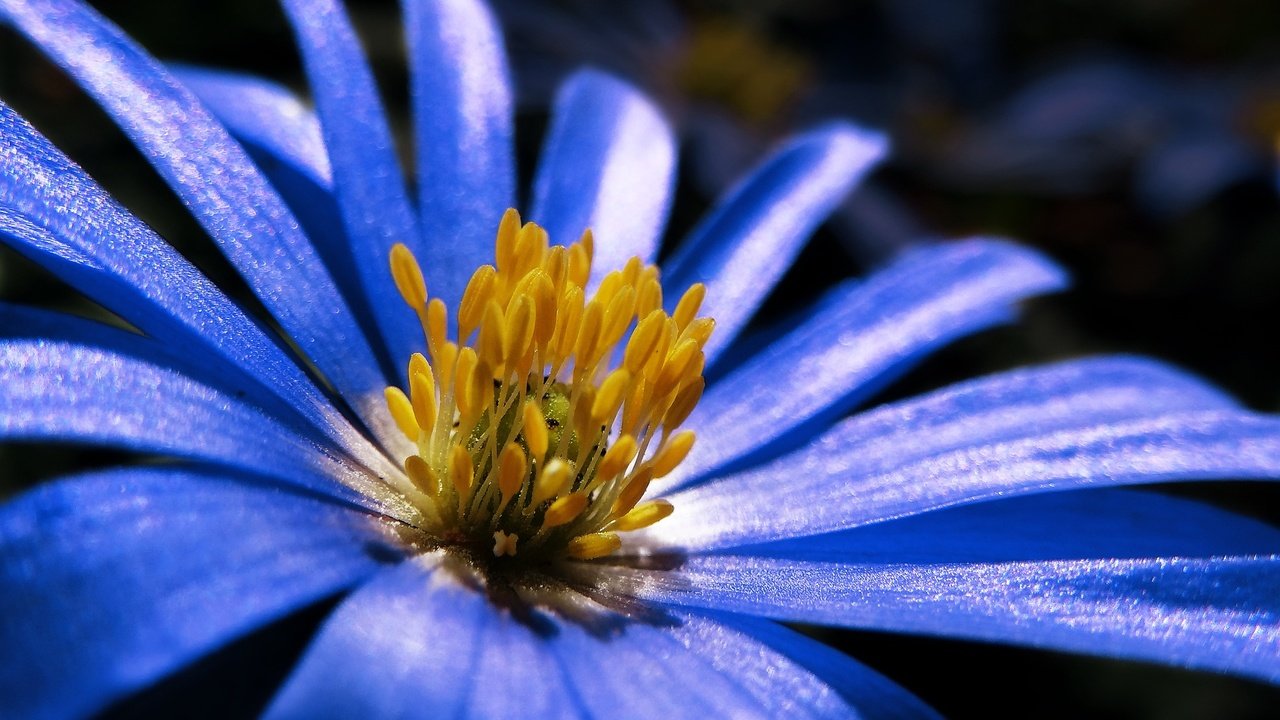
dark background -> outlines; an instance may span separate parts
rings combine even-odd
[[[824,227],[762,313],[763,320],[779,317],[839,278],[866,272],[907,240],[999,234],[1036,246],[1069,267],[1076,280],[1072,291],[1028,304],[1023,322],[956,343],[888,390],[886,398],[902,397],[978,374],[1029,363],[1100,352],[1152,354],[1202,374],[1260,411],[1280,410],[1276,314],[1280,307],[1280,211],[1275,182],[1274,146],[1280,123],[1280,5],[1236,0],[977,2],[956,17],[947,16],[947,2],[887,2],[689,3],[671,7],[678,21],[658,20],[644,4],[622,3],[602,15],[601,2],[569,4],[563,27],[594,34],[580,46],[553,42],[516,24],[509,32],[524,101],[517,129],[523,175],[528,178],[546,122],[546,92],[560,72],[583,59],[629,73],[659,96],[688,139],[669,242],[691,226],[723,182],[724,169],[700,164],[717,153],[717,133],[705,131],[707,118],[731,125],[746,141],[733,147],[746,160],[775,138],[836,113],[890,132],[896,153],[871,180],[918,234],[886,233],[859,219]],[[1149,665],[925,638],[814,630],[824,638],[908,687],[949,716],[1004,714],[1038,717],[1269,717],[1280,707],[1280,692],[1258,683]],[[159,179],[90,100],[10,32],[0,30],[0,95],[220,284],[245,298],[242,285]],[[1029,170],[998,172],[967,167],[961,150],[999,134],[999,113],[1022,92],[1064,66],[1119,58],[1175,80],[1158,90],[1135,85],[1134,94],[1151,92],[1150,124],[1135,130],[1119,120],[1061,147],[1040,146]],[[94,2],[158,57],[255,71],[298,88],[305,86],[289,32],[273,2]],[[1255,164],[1195,201],[1156,210],[1135,193],[1135,176],[1161,138],[1178,135],[1180,106],[1209,102],[1222,111],[1221,133],[1252,151]],[[406,81],[398,14],[393,1],[352,5],[400,137],[406,138]],[[0,496],[73,469],[128,459],[116,453],[36,445],[0,448]],[[736,84],[752,80],[717,74],[727,65],[692,40],[709,32],[744,37],[785,80],[772,97],[743,99]],[[46,274],[6,250],[0,250],[0,298],[100,315]],[[1261,483],[1164,487],[1276,521],[1280,519],[1280,495]],[[276,652],[245,651],[260,663],[267,687],[323,615],[321,607],[264,639]],[[1226,102],[1177,95],[1186,78],[1232,90]],[[227,686],[205,682],[196,673],[173,690],[191,698],[225,695]],[[652,52],[652,62],[633,63],[617,42],[598,47],[613,32]],[[1097,160],[1082,178],[1074,161],[1086,156]]]

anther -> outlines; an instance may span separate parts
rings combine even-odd
[[[385,398],[392,417],[401,433],[413,442],[417,442],[421,433],[421,429],[416,419],[413,406],[409,398],[398,387],[387,387],[384,392]]]
[[[525,402],[522,413],[524,436],[531,455],[535,460],[540,461],[547,453],[549,441],[547,425],[542,411],[535,403]]]
[[[536,508],[546,501],[556,497],[564,492],[568,487],[573,478],[573,469],[571,464],[559,458],[554,458],[546,463],[535,482],[530,502],[530,508]]]
[[[551,504],[544,515],[543,524],[544,529],[553,528],[567,523],[573,520],[586,508],[588,497],[585,493],[577,492],[559,498]]]
[[[415,309],[420,309],[424,307],[427,301],[427,296],[424,278],[416,259],[408,247],[398,242],[392,248],[390,255],[390,267],[395,285],[406,304]]]
[[[695,438],[695,433],[689,429],[677,433],[668,440],[655,455],[651,461],[651,466],[655,478],[661,478],[667,475],[686,458],[693,445]]]
[[[672,504],[665,500],[653,500],[638,505],[621,517],[614,521],[610,527],[615,530],[622,531],[631,531],[650,526],[667,517],[673,512],[674,508]]]
[[[581,560],[588,560],[606,556],[616,551],[621,545],[621,540],[615,532],[600,532],[576,537],[568,542],[567,551],[570,557]]]
[[[439,482],[434,472],[425,460],[417,455],[409,455],[404,464],[406,473],[416,487],[430,497],[434,498],[440,493]]]

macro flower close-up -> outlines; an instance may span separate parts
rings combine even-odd
[[[1018,645],[1280,682],[1280,528],[1202,502],[1133,487],[1167,482],[1280,479],[1280,418],[1250,410],[1208,382],[1154,359],[1107,354],[1013,369],[886,401],[878,394],[949,343],[1014,319],[1023,300],[1066,288],[1067,274],[1045,255],[1007,240],[979,237],[920,245],[865,276],[814,289],[814,301],[765,323],[757,316],[824,219],[892,149],[885,135],[834,118],[781,142],[679,236],[673,236],[678,141],[657,106],[622,78],[584,67],[559,86],[536,164],[518,173],[513,87],[500,28],[482,0],[403,0],[411,152],[402,155],[362,44],[339,0],[282,0],[309,83],[306,96],[258,75],[157,60],[97,11],[76,0],[0,0],[0,22],[50,60],[120,128],[239,276],[216,283],[0,98],[0,242],[86,300],[93,312],[0,303],[0,441],[110,449],[112,463],[32,484],[0,507],[0,716],[61,718],[127,711],[131,700],[197,673],[222,652],[308,614],[316,620],[254,713],[272,717],[936,717],[926,701],[814,635],[823,627]]]

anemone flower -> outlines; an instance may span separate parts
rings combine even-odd
[[[0,14],[66,70],[120,124],[238,269],[275,324],[257,322],[6,107],[0,106],[0,226],[6,241],[133,326],[130,330],[32,308],[6,307],[0,365],[3,437],[107,445],[159,456],[161,461],[79,475],[38,487],[0,509],[0,697],[5,717],[86,715],[105,709],[239,639],[327,598],[337,603],[266,708],[267,716],[671,717],[930,715],[926,705],[858,663],[776,620],[994,640],[1280,679],[1276,530],[1205,506],[1112,486],[1191,478],[1270,478],[1280,474],[1280,421],[1246,412],[1211,387],[1151,360],[1106,357],[994,375],[842,419],[851,407],[941,343],[1008,317],[1016,300],[1063,283],[1052,263],[1006,242],[972,240],[918,251],[860,282],[837,286],[805,314],[753,344],[733,342],[810,231],[884,149],[877,135],[832,124],[788,142],[737,186],[677,248],[660,276],[652,264],[669,202],[674,150],[669,130],[645,99],[621,82],[588,70],[561,91],[524,222],[513,210],[510,97],[500,38],[485,7],[467,0],[405,2],[418,167],[416,207],[407,197],[368,69],[342,9],[330,0],[286,0],[309,76],[316,114],[261,79],[160,65],[94,12],[72,0],[2,0]]]

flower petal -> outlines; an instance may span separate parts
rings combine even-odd
[[[382,341],[380,360],[393,370],[425,346],[416,317],[399,296],[388,264],[392,245],[403,242],[422,255],[418,223],[409,201],[392,137],[370,68],[345,11],[339,0],[286,0],[282,4],[292,24],[307,74],[333,172],[333,189],[350,243],[348,251],[352,266],[363,287],[360,304],[375,321]]]
[[[965,505],[831,533],[734,548],[728,553],[822,562],[931,563],[997,562],[1097,558],[1133,558],[1167,556],[1197,557],[1266,554],[1280,548],[1280,529],[1198,502],[1130,489],[1096,489],[1025,496]]]
[[[297,218],[361,327],[374,328],[376,323],[359,274],[351,271],[355,261],[338,202],[333,193],[332,171],[317,116],[293,92],[278,84],[256,76],[201,67],[169,64],[169,69],[209,110],[245,148]],[[390,306],[404,309],[397,298]],[[390,377],[399,372],[390,367],[386,371]],[[410,337],[417,336],[416,327]]]
[[[562,624],[553,640],[554,650],[569,683],[578,692],[587,717],[657,718],[770,717],[768,709],[749,693],[734,673],[723,673],[723,657],[714,662],[691,649],[689,638],[683,643],[674,637],[672,628],[640,621],[621,625],[605,635],[574,624]],[[619,668],[621,672],[610,672],[609,668]]]
[[[630,257],[638,256],[648,263],[655,261],[669,209],[676,162],[676,144],[670,127],[653,104],[629,84],[596,70],[583,70],[570,77],[557,95],[553,117],[534,184],[531,219],[544,227],[554,241],[566,244],[577,240],[588,227],[596,238],[593,280],[597,282],[608,271],[621,268]]]
[[[998,375],[883,408],[847,420],[807,448],[755,470],[718,479],[670,497],[682,512],[653,529],[664,541],[687,547],[717,547],[826,532],[991,497],[1084,487],[1158,482],[1179,479],[1280,477],[1280,420],[1234,411],[1226,399],[1192,379],[1150,362],[1102,359]]]
[[[420,715],[425,707],[438,717],[574,717],[571,695],[563,685],[543,639],[507,612],[492,606],[465,569],[436,555],[425,555],[386,570],[346,599],[327,621],[265,714],[270,718],[315,717],[404,717]]]
[[[353,455],[375,467],[380,455],[340,414],[316,386],[238,306],[139,220],[120,207],[94,182],[8,107],[0,103],[0,133],[6,140],[0,147],[0,238],[93,299],[158,340],[218,359],[261,383],[297,409]]]
[[[641,609],[633,619],[616,614],[560,585],[544,584],[521,599],[503,597],[513,589],[492,584],[487,588],[467,563],[439,554],[424,556],[387,571],[348,598],[329,619],[268,712],[268,717],[302,717],[315,715],[397,717],[425,707],[441,717],[599,717],[634,718],[773,717],[786,708],[810,716],[847,716],[845,701],[803,667],[738,632],[701,617],[647,617]]]
[[[402,0],[409,51],[421,223],[431,262],[423,264],[429,287],[451,307],[456,307],[466,283],[476,268],[492,261],[494,235],[503,212],[515,204],[515,175],[512,122],[512,90],[502,36],[488,8],[477,0]]]
[[[701,314],[716,318],[717,329],[706,347],[708,366],[730,340],[734,339],[821,221],[886,151],[887,142],[883,136],[840,123],[793,138],[730,191],[679,247],[664,268],[663,284],[672,309],[686,287],[697,282],[707,283],[708,291]]]
[[[717,613],[713,616],[717,622],[735,631],[743,633],[787,658],[786,663],[799,665],[827,684],[855,709],[858,717],[868,720],[899,720],[940,717],[937,713],[912,694],[878,673],[830,647],[773,622],[746,616]],[[749,653],[744,650],[739,656],[749,661],[766,660],[766,671],[781,664],[759,649]]]
[[[0,507],[0,697],[5,698],[6,713],[16,717],[88,716],[116,699],[148,685],[228,641],[350,586],[377,566],[369,549],[385,547],[373,521],[353,509],[200,469],[137,468],[93,474],[47,485]]]
[[[245,403],[260,408],[276,421],[303,437],[312,438],[321,443],[325,441],[297,410],[266,390],[256,379],[230,363],[212,362],[203,353],[190,353],[187,348],[156,341],[152,338],[76,316],[36,308],[0,303],[0,338],[17,338],[41,340],[83,346],[137,359],[149,364],[168,368]]]
[[[370,471],[328,448],[280,426],[256,409],[167,368],[102,349],[42,339],[28,340],[0,340],[0,403],[6,410],[0,417],[0,438],[89,442],[198,459],[265,474],[314,491],[341,497],[411,521],[417,516],[400,495],[371,476]]]
[[[324,190],[332,190],[333,172],[317,115],[296,95],[284,86],[261,77],[239,72],[181,64],[169,63],[167,67],[174,77],[190,90],[251,154],[260,153],[269,163],[257,162],[269,177],[273,165],[284,165]]]
[[[728,465],[741,467],[799,443],[898,376],[929,352],[957,338],[1005,319],[1012,304],[1031,295],[1060,288],[1066,282],[1061,270],[1035,252],[1008,243],[975,240],[924,249],[911,254],[863,282],[837,290],[822,300],[816,312],[780,339],[711,386],[686,425],[704,439],[680,468],[681,476],[689,478]]]
[[[993,563],[881,564],[819,563],[746,556],[692,556],[676,572],[585,566],[578,569],[579,580],[598,582],[611,592],[674,605],[763,615],[782,620],[976,639],[1151,661],[1187,667],[1230,672],[1275,682],[1280,681],[1280,555],[1197,558],[1090,559]]]
[[[118,123],[180,197],[294,341],[382,437],[393,437],[395,432],[381,397],[386,381],[360,328],[353,322],[346,305],[291,213],[242,149],[189,91],[120,31],[87,6],[71,0],[0,0],[0,18],[13,24],[84,87]]]

